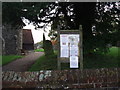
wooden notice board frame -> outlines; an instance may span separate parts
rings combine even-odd
[[[57,62],[58,70],[61,70],[61,63],[69,63],[70,62],[69,58],[67,58],[63,57],[65,58],[62,57],[61,59],[60,54],[61,50],[60,41],[60,35],[63,34],[79,34],[79,42],[78,46],[79,50],[78,53],[79,51],[78,56],[79,59],[78,60],[80,64],[80,69],[83,70],[83,44],[82,46],[83,38],[82,31],[82,27],[80,24],[80,29],[78,30],[62,30],[58,29],[57,32],[58,30],[58,58]]]

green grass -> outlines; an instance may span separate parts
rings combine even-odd
[[[3,65],[7,64],[19,58],[22,58],[24,56],[12,55],[6,55],[8,56],[0,56],[1,57],[2,57],[2,64],[0,62],[0,65]]]
[[[35,64],[33,64],[31,68],[30,67],[29,71],[33,71],[46,70],[55,70],[57,67],[57,55],[52,55],[48,57],[44,57],[46,56],[44,55],[42,56],[37,60]]]
[[[108,52],[108,54],[109,56],[118,57],[118,53],[119,55],[118,51],[120,48],[116,47],[112,47],[111,49],[110,47],[110,52]]]
[[[33,50],[36,52],[44,52],[44,49],[35,49],[37,50]]]
[[[106,54],[97,54],[87,55],[89,56],[85,55],[84,58],[84,62],[83,60],[84,64],[84,68],[86,69],[95,68],[108,68],[119,67],[120,63],[120,61],[118,61],[118,58],[120,58],[120,55],[118,55],[118,50],[119,52],[120,48],[116,47],[112,47],[111,49],[110,47],[110,52],[109,52]],[[57,68],[57,54],[55,55],[51,55],[53,56],[47,57],[43,56],[39,58],[36,62],[30,69],[30,71],[34,71],[45,70],[56,70]],[[70,69],[69,67],[69,63],[65,64],[66,63],[62,63],[61,67],[63,68],[61,69]]]
[[[120,60],[119,62],[120,56],[119,54],[118,56],[120,48],[116,47],[112,47],[108,50],[111,50],[106,54],[94,54],[93,56],[89,56],[84,58],[85,59],[84,62],[84,67],[87,68],[109,68],[116,67],[120,67],[119,64],[120,66]]]
[[[84,67],[87,68],[107,68],[118,67],[118,59],[114,57],[111,57],[103,55],[94,55],[94,57],[85,57],[84,62]]]

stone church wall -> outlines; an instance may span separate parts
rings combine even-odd
[[[2,48],[3,48],[2,53],[6,55],[15,54],[20,54],[20,52],[22,48],[22,28],[21,30],[18,26],[17,28],[10,26],[12,25],[5,24],[7,25],[3,25],[2,28],[2,39],[3,37]]]

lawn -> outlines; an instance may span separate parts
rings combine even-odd
[[[2,64],[0,62],[0,65],[3,65],[7,64],[19,58],[22,58],[24,56],[14,55],[6,55],[8,56],[0,56],[1,57],[2,57]]]
[[[36,52],[44,52],[44,49],[35,49],[37,50],[33,50]]]
[[[83,64],[84,62],[84,67],[85,69],[96,68],[108,68],[119,67],[120,63],[120,61],[118,61],[118,58],[120,58],[120,55],[118,55],[118,50],[120,50],[120,48],[115,47],[111,47],[113,48],[110,48],[110,52],[107,52],[109,53],[102,55],[104,54],[94,54],[90,56],[84,56],[84,60]],[[47,57],[43,56],[39,58],[36,62],[30,69],[30,71],[34,71],[45,70],[57,70],[57,54],[55,55],[51,55],[53,56]],[[70,69],[69,66],[69,62],[68,64],[64,64],[64,62],[62,65],[62,69]]]
[[[30,67],[29,71],[33,71],[46,70],[55,70],[57,67],[57,55],[52,55],[48,57],[44,57],[46,56],[44,55],[42,56],[37,60],[35,64],[33,64],[31,68]]]
[[[116,47],[112,47],[111,49],[110,47],[110,52],[108,54],[109,56],[118,57],[119,55],[118,54],[120,54],[120,49],[120,48]],[[119,53],[118,53],[118,52],[119,52]]]
[[[119,54],[118,51],[120,48],[114,47],[113,47],[109,49],[110,51],[106,54],[95,54],[92,56],[87,56],[89,57],[85,56],[84,59],[84,68],[106,68],[119,67],[120,61],[119,63],[118,58],[120,58],[120,55],[117,54]]]

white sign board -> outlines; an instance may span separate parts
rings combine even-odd
[[[70,34],[68,38],[69,40],[70,46],[77,46],[78,48],[79,38],[79,34]]]
[[[70,49],[70,56],[78,56],[78,46],[71,46]]]
[[[61,56],[62,57],[69,57],[69,50],[67,46],[62,46],[61,49],[61,54],[60,52]]]
[[[61,52],[60,53],[60,57],[67,57],[68,58],[69,57],[69,53],[68,40],[68,35],[67,34],[63,34],[61,35],[60,36],[60,48],[61,46],[60,50]]]
[[[78,49],[79,39],[79,34],[60,34],[60,57],[63,57],[70,58],[70,68],[78,68],[78,53],[79,47]]]
[[[71,56],[70,59],[70,68],[78,68],[78,57],[76,56]]]

